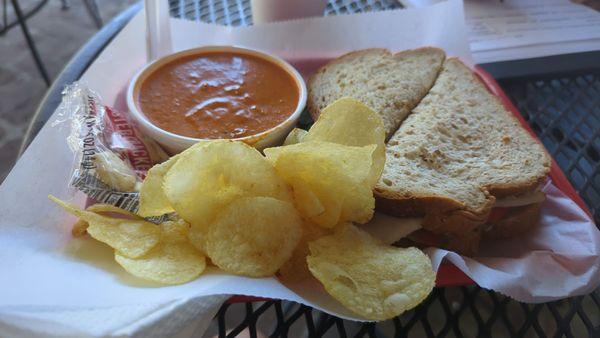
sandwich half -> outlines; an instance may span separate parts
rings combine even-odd
[[[443,50],[431,47],[418,48],[393,54],[385,49],[368,49],[356,51],[342,56],[322,67],[311,77],[308,83],[308,98],[307,107],[312,117],[316,121],[322,109],[341,97],[352,97],[362,102],[380,114],[383,120],[387,140],[395,132],[402,121],[427,93],[433,84],[441,68],[446,55]]]
[[[422,229],[411,236],[415,241],[468,254],[476,253],[483,235],[496,238],[513,236],[526,231],[538,221],[540,204],[545,197],[538,189],[549,173],[551,161],[543,146],[522,128],[518,120],[492,95],[467,66],[457,59],[451,58],[446,60],[432,88],[389,139],[386,149],[386,162],[383,174],[375,189],[377,209],[389,214],[402,217],[423,217]]]

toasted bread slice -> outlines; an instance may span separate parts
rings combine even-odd
[[[540,217],[541,202],[528,205],[510,208],[504,216],[500,219],[492,221],[487,221],[484,230],[480,227],[459,235],[445,234],[436,234],[424,229],[418,230],[410,234],[398,243],[401,246],[411,246],[415,244],[420,247],[437,247],[442,248],[467,255],[474,255],[478,252],[481,239],[499,240],[519,236],[531,231],[539,225]]]
[[[427,47],[393,54],[385,49],[369,49],[352,52],[336,59],[319,69],[310,79],[308,83],[308,109],[313,119],[317,119],[322,109],[337,99],[346,96],[352,97],[362,102],[380,114],[383,120],[387,139],[396,131],[401,122],[427,93],[433,84],[442,66],[445,56],[445,52],[437,48]]]
[[[444,234],[436,234],[424,229],[420,229],[407,236],[405,241],[398,243],[401,246],[411,246],[415,245],[421,248],[434,247],[440,248],[466,255],[474,255],[478,252],[481,239],[481,229],[477,229],[460,235],[460,236]]]
[[[523,206],[508,208],[507,212],[501,219],[495,220],[489,220],[487,223],[486,229],[483,233],[483,238],[502,239],[514,237],[527,232],[536,227],[540,220],[542,203],[540,202]]]
[[[496,197],[525,194],[534,190],[546,177],[550,169],[550,158],[541,144],[528,134],[517,121],[474,75],[470,69],[457,59],[451,58],[445,61],[443,68],[433,87],[408,117],[388,142],[386,150],[387,157],[383,174],[375,189],[378,209],[397,216],[425,216],[424,228],[433,232],[458,236],[472,231],[485,222]]]

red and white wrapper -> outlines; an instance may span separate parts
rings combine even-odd
[[[62,102],[57,111],[57,120],[53,122],[53,126],[61,127],[66,125],[71,129],[66,141],[74,156],[70,185],[84,193],[94,202],[111,204],[133,212],[137,211],[139,203],[139,194],[136,189],[148,170],[155,164],[165,161],[169,157],[156,142],[141,133],[127,114],[104,105],[98,94],[79,81],[64,88]]]

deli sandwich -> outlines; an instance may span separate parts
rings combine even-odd
[[[318,118],[320,109],[339,97],[350,96],[362,101],[380,114],[384,120],[388,137],[384,172],[374,190],[378,210],[397,217],[421,217],[420,227],[415,227],[408,238],[424,245],[441,247],[466,254],[476,254],[481,238],[507,238],[526,232],[539,222],[540,207],[545,195],[539,190],[550,170],[551,161],[543,146],[526,131],[515,118],[473,73],[471,69],[455,58],[446,59],[443,51],[435,48],[422,48],[394,54],[382,49],[370,49],[347,54],[322,67],[309,81],[309,109],[314,119]]]

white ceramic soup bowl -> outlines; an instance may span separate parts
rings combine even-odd
[[[162,66],[176,59],[192,55],[200,55],[211,52],[230,52],[244,54],[261,58],[271,62],[289,73],[296,83],[299,93],[295,110],[288,118],[273,128],[252,135],[231,139],[238,141],[242,141],[260,150],[272,146],[279,145],[295,125],[305,107],[307,98],[307,89],[302,77],[295,68],[277,56],[256,50],[232,46],[207,46],[187,50],[165,56],[150,63],[135,74],[130,83],[127,92],[127,104],[132,117],[143,132],[155,140],[172,154],[178,153],[199,142],[212,140],[211,139],[195,138],[181,135],[162,129],[151,122],[141,109],[138,98],[142,83],[156,70]]]

